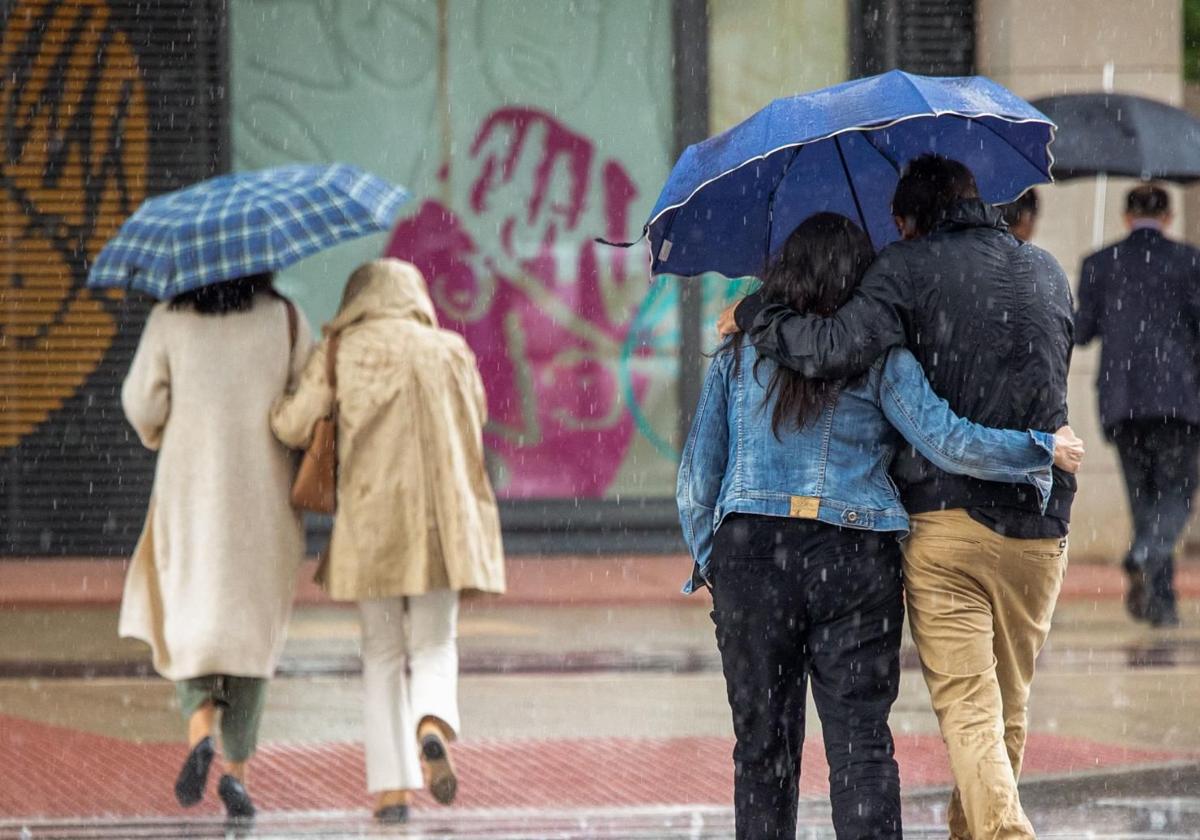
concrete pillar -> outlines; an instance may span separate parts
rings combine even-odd
[[[1182,100],[1182,9],[1178,0],[979,0],[976,19],[978,72],[991,77],[1028,99],[1054,94],[1100,90],[1105,64],[1114,63],[1114,91],[1136,93],[1179,105]],[[1070,381],[1071,424],[1089,445],[1089,456],[1080,477],[1080,490],[1073,514],[1072,559],[1117,562],[1127,551],[1129,535],[1127,506],[1114,450],[1105,443],[1098,421],[1095,385],[1098,351],[1092,346],[1075,354]],[[1092,235],[1096,190],[1093,180],[1082,180],[1038,189],[1042,202],[1041,222],[1034,241],[1054,254],[1077,286],[1081,258],[1093,250]],[[1136,182],[1110,178],[1103,208],[1105,242],[1114,242],[1125,234],[1121,218],[1125,193]],[[1184,229],[1184,209],[1178,189],[1172,197],[1177,211],[1175,236]]]

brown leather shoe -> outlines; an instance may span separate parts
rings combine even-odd
[[[446,744],[442,737],[435,732],[427,732],[421,739],[421,758],[429,790],[436,801],[444,805],[452,804],[457,792],[457,779],[451,762]]]

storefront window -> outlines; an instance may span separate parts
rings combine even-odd
[[[673,160],[670,1],[666,0],[597,0],[593,2],[448,0],[340,3],[256,0],[231,5],[233,160],[240,169],[291,161],[348,160],[406,185],[415,197],[391,237],[359,242],[289,271],[283,281],[315,322],[332,315],[345,277],[357,262],[385,253],[411,260],[425,271],[443,325],[464,333],[476,354],[485,380],[491,417],[485,437],[498,494],[507,499],[670,496],[675,482],[678,307],[655,305],[644,246],[623,250],[597,245],[596,236],[619,242],[635,239]]]

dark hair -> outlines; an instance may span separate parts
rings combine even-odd
[[[1144,184],[1129,191],[1126,200],[1126,211],[1129,215],[1137,217],[1159,217],[1170,211],[1170,201],[1168,192],[1161,187],[1153,184]]]
[[[1010,227],[1019,223],[1024,216],[1036,218],[1039,212],[1039,201],[1035,189],[1030,188],[1014,201],[998,207],[1002,212],[1004,220]]]
[[[172,309],[181,309],[190,308],[202,315],[219,315],[250,310],[254,304],[254,297],[260,293],[272,291],[273,277],[272,273],[262,273],[204,286],[173,297],[168,305]]]
[[[958,201],[980,197],[973,173],[962,163],[934,154],[927,154],[915,158],[906,165],[897,185],[892,202],[893,214],[904,219],[912,219],[919,234],[923,235],[932,232],[943,217]]]
[[[782,304],[798,312],[826,317],[835,313],[856,290],[864,273],[874,259],[874,250],[867,234],[849,219],[839,214],[824,212],[810,217],[793,230],[776,257],[766,270],[760,292],[766,302]],[[778,439],[785,421],[791,420],[799,430],[817,419],[821,410],[835,399],[844,381],[807,378],[794,371],[779,365],[771,375],[764,398],[764,405],[775,399],[771,428]],[[737,333],[732,340],[735,352],[741,349],[742,334]],[[755,362],[755,376],[762,360]]]

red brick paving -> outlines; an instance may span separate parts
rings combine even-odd
[[[707,598],[702,595],[689,598],[678,593],[689,568],[684,556],[625,556],[589,557],[510,558],[507,563],[509,592],[498,601],[486,600],[482,602],[512,605],[688,605],[706,608]],[[120,601],[126,563],[120,560],[76,558],[62,559],[8,558],[0,560],[0,608],[112,606]],[[1069,568],[1061,597],[1068,600],[1121,598],[1124,586],[1124,575],[1118,566],[1076,563]],[[1200,563],[1182,565],[1177,574],[1177,590],[1183,599],[1200,599]],[[324,595],[311,581],[312,562],[301,573],[297,601],[304,604],[328,603]]]
[[[732,787],[731,742],[717,736],[673,739],[585,739],[534,741],[467,741],[456,745],[455,754],[461,783],[458,805],[465,808],[567,808],[683,804],[730,804]],[[186,751],[182,744],[140,744],[0,715],[0,818],[180,816],[183,812],[172,799],[172,782]],[[262,811],[273,812],[362,809],[368,807],[360,745],[353,743],[267,745],[252,767],[251,789]],[[1030,736],[1025,766],[1026,777],[1162,762],[1188,756],[1179,753],[1130,749],[1078,739],[1036,733]],[[898,735],[897,754],[906,790],[946,785],[950,778],[940,738],[926,735]],[[826,789],[827,768],[819,743],[810,741],[804,755],[801,788],[803,794],[822,795]],[[214,792],[220,764],[214,765],[207,801],[186,813],[204,817],[222,814]],[[417,808],[437,808],[424,795],[417,800]]]

